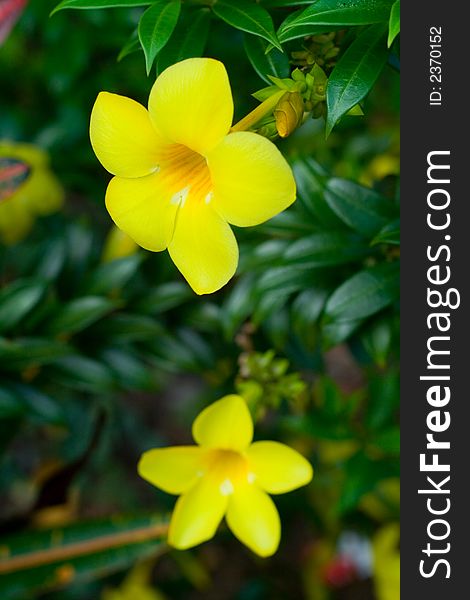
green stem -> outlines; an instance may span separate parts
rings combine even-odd
[[[285,94],[286,90],[281,90],[272,96],[271,96],[242,119],[231,128],[232,132],[246,131],[257,123],[274,109],[281,97]]]

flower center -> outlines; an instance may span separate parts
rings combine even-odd
[[[253,482],[248,469],[247,460],[239,453],[233,450],[219,449],[210,451],[209,464],[209,469],[210,475],[218,480],[220,490],[223,495],[228,495],[232,493],[237,485]]]
[[[182,207],[188,202],[204,202],[209,203],[212,198],[212,184],[209,169],[205,157],[198,153],[181,144],[170,144],[165,148],[160,158],[160,179],[169,192],[172,203],[180,205]]]

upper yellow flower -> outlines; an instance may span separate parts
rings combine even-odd
[[[157,79],[150,93],[148,111],[140,104],[128,98],[105,92],[99,94],[91,114],[90,135],[93,148],[102,165],[115,176],[109,184],[106,195],[106,206],[115,223],[140,245],[148,250],[161,251],[167,248],[173,261],[197,294],[211,293],[224,286],[235,273],[238,261],[238,245],[229,224],[243,227],[260,224],[287,208],[295,199],[295,183],[290,167],[272,142],[254,133],[244,131],[230,132],[233,116],[233,103],[229,81],[224,65],[214,59],[192,58],[169,67]]]
[[[285,445],[274,441],[263,441],[252,443],[253,423],[245,401],[238,395],[229,395],[214,403],[202,411],[196,419],[192,429],[193,437],[199,446],[184,446],[150,450],[143,454],[138,467],[140,475],[154,485],[171,494],[182,494],[176,504],[170,523],[168,539],[169,544],[180,549],[192,547],[213,537],[223,517],[226,516],[227,524],[237,538],[260,556],[270,556],[276,551],[280,540],[280,520],[276,507],[268,494],[281,494],[305,485],[311,480],[313,473],[310,463],[296,451]]]

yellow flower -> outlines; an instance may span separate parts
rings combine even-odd
[[[31,145],[0,141],[0,241],[6,244],[13,244],[24,238],[29,232],[37,216],[47,215],[56,211],[62,206],[64,193],[60,184],[48,167],[48,157],[42,150]]]
[[[141,476],[154,485],[171,494],[181,495],[176,504],[170,523],[168,539],[169,544],[179,549],[187,549],[212,538],[224,516],[230,529],[239,540],[260,556],[270,556],[277,550],[280,539],[280,520],[276,507],[268,494],[280,494],[293,490],[310,482],[313,472],[310,463],[297,452],[284,444],[272,441],[252,442],[253,432],[253,423],[245,401],[238,395],[229,395],[217,401],[201,412],[194,422],[192,432],[198,446],[182,446],[151,450],[143,454],[138,467]]]
[[[191,58],[169,67],[158,77],[150,93],[148,111],[140,104],[126,97],[105,92],[99,94],[92,111],[90,127],[91,142],[96,155],[104,167],[115,176],[108,185],[106,196],[106,206],[115,223],[141,246],[152,251],[168,250],[173,261],[197,294],[213,293],[227,283],[236,271],[238,260],[238,245],[229,224],[242,227],[257,225],[271,218],[289,206],[295,199],[295,182],[290,168],[278,149],[268,140],[254,133],[245,131],[230,132],[233,116],[233,101],[227,73],[222,63],[213,59]]]

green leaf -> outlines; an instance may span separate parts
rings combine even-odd
[[[315,0],[261,0],[259,3],[267,8],[275,8],[290,7],[304,5],[310,5]]]
[[[65,386],[84,391],[89,391],[94,393],[101,392],[110,391],[114,384],[114,377],[109,368],[95,360],[78,355],[72,355],[57,360],[52,363],[50,368],[51,378]]]
[[[263,38],[282,51],[282,49],[276,36],[272,19],[269,13],[263,8],[246,0],[219,0],[212,5],[213,12],[220,18],[232,26],[243,31]]]
[[[62,334],[69,334],[76,333],[83,330],[116,308],[116,303],[106,298],[93,296],[76,299],[65,305],[60,311],[47,325],[48,332],[53,335]]]
[[[119,62],[124,58],[129,55],[141,49],[141,44],[136,30],[130,37],[119,53],[117,60]]]
[[[104,339],[112,339],[114,343],[149,340],[154,339],[162,333],[163,329],[161,325],[154,319],[148,316],[122,313],[118,313],[110,316],[99,323],[94,327],[93,334]]]
[[[3,367],[8,369],[23,370],[29,365],[40,366],[48,363],[60,357],[67,355],[71,351],[69,347],[63,343],[45,338],[39,338],[35,337],[29,338],[16,338],[13,340],[8,340],[4,338],[0,338],[0,363]]]
[[[322,346],[324,351],[325,351],[345,341],[364,323],[364,319],[358,319],[356,320],[327,322],[323,322],[321,330],[322,336]]]
[[[330,297],[326,306],[325,313],[327,322],[333,321],[337,322],[352,321],[365,318],[381,310],[397,300],[399,293],[399,266],[397,262],[378,265],[360,272],[344,282]]]
[[[244,47],[247,55],[252,65],[256,72],[265,82],[270,83],[269,75],[281,78],[285,78],[289,76],[290,70],[290,65],[289,60],[285,53],[280,52],[276,47],[267,52],[268,44],[265,40],[257,36],[246,34],[244,37]]]
[[[318,0],[313,4],[297,14],[294,18],[290,17],[282,24],[278,31],[279,41],[284,42],[301,37],[348,26],[365,25],[388,22],[391,7],[393,0],[345,0],[341,2],[334,0]]]
[[[100,578],[115,572],[130,568],[136,561],[154,556],[165,548],[164,541],[166,534],[168,520],[166,516],[153,515],[138,517],[114,517],[107,520],[83,522],[63,528],[36,530],[2,537],[3,554],[0,558],[0,590],[2,599],[10,600],[35,596],[41,591],[63,587],[69,584],[72,576],[74,585]]]
[[[330,229],[339,229],[344,228],[342,221],[330,207],[326,201],[325,196],[325,187],[327,180],[327,175],[317,163],[312,158],[296,159],[292,166],[297,185],[297,203],[302,205],[313,218],[311,220],[318,226]]]
[[[160,73],[169,66],[187,58],[198,57],[202,56],[209,35],[211,15],[210,11],[206,7],[195,11],[186,11],[182,12],[178,23],[170,39],[164,47],[159,53],[157,59],[157,72]]]
[[[324,233],[317,233],[307,237],[302,238],[293,243],[284,254],[284,258],[286,263],[309,269],[313,269],[321,267],[343,264],[359,260],[365,257],[369,251],[368,246],[359,238],[355,235],[337,232],[326,232]]]
[[[153,0],[63,0],[51,11],[51,16],[60,10],[69,9],[94,9],[122,7],[147,6],[151,4]]]
[[[396,219],[391,222],[385,225],[374,238],[371,243],[371,245],[382,244],[380,243],[395,245],[400,245],[400,219]]]
[[[390,220],[396,212],[396,208],[390,200],[370,189],[348,180],[337,178],[333,178],[328,181],[324,195],[326,201],[330,207],[344,223],[362,235],[372,238],[384,227],[389,224]]]
[[[262,298],[263,295],[271,291],[275,292],[281,290],[283,294],[288,294],[303,289],[308,288],[310,284],[309,280],[311,273],[297,267],[286,266],[272,268],[265,271],[257,281],[256,289],[258,297]]]
[[[42,423],[60,425],[64,425],[64,411],[60,402],[41,392],[32,386],[14,383],[9,386],[9,390],[16,395],[23,405],[25,409],[25,413],[31,421],[38,423]]]
[[[84,283],[83,288],[87,295],[102,295],[111,293],[125,286],[129,281],[137,272],[140,265],[144,258],[143,253],[136,253],[136,254],[111,261],[100,265]]]
[[[223,318],[222,325],[226,339],[231,340],[237,331],[248,317],[253,309],[254,295],[254,289],[255,281],[254,274],[251,272],[241,277],[235,284],[223,305]]]
[[[387,45],[390,47],[396,37],[400,32],[400,0],[396,0],[393,5],[391,9],[389,23],[389,29]]]
[[[344,470],[347,475],[338,506],[338,512],[345,513],[355,509],[363,496],[373,490],[379,482],[386,478],[398,475],[399,469],[397,462],[390,463],[383,460],[374,460],[364,454],[363,452],[359,452],[350,459],[344,466]]]
[[[13,328],[38,304],[45,294],[47,287],[44,283],[34,280],[27,280],[26,279],[17,281],[4,288],[0,293],[0,331],[4,332]]]
[[[393,427],[383,431],[376,435],[372,443],[387,455],[399,456],[400,452],[400,429],[397,427]]]
[[[146,62],[147,75],[149,74],[154,61],[158,53],[165,45],[168,41],[176,26],[179,16],[181,8],[181,0],[158,0],[148,8],[141,17],[138,28],[138,34],[140,42],[144,51]]]
[[[0,387],[0,420],[12,417],[16,417],[20,416],[24,414],[26,409],[23,402],[13,393],[9,390],[4,387]]]
[[[388,54],[385,42],[386,27],[382,24],[370,26],[359,35],[343,54],[330,75],[327,86],[327,112],[326,135],[328,136],[338,120],[363,99],[370,91],[386,63]]]
[[[368,428],[376,431],[381,430],[396,417],[399,409],[400,399],[400,380],[397,373],[391,371],[373,375],[371,377],[369,383],[367,410],[365,412],[365,423]]]
[[[179,281],[166,283],[149,290],[141,301],[137,305],[137,311],[153,315],[162,313],[179,306],[193,297],[193,294],[187,284]]]
[[[155,379],[151,371],[138,355],[137,356],[128,349],[116,348],[109,348],[102,352],[100,357],[106,365],[110,367],[120,385],[123,389],[134,390],[152,390],[155,386]]]

